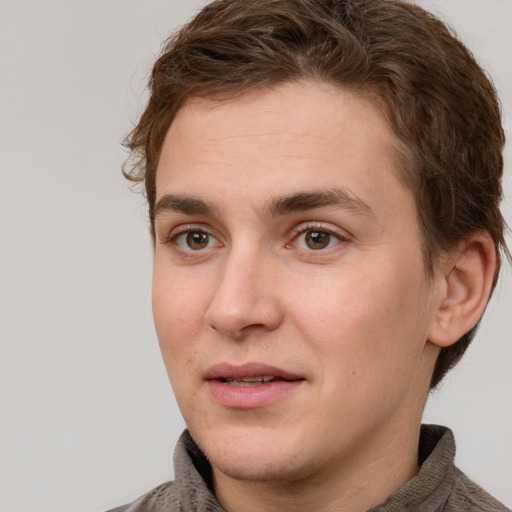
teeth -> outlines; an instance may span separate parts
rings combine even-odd
[[[259,376],[257,377],[245,377],[241,379],[244,382],[267,382],[273,379],[273,376]]]
[[[227,381],[227,384],[231,386],[258,386],[263,385],[265,384],[261,381],[250,382],[238,381]]]
[[[261,385],[271,381],[275,378],[272,376],[258,376],[256,377],[244,377],[241,379],[234,380],[230,379],[226,379],[226,382],[231,385],[240,386]]]

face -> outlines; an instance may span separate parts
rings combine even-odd
[[[225,102],[202,100],[188,102],[178,113],[167,134],[157,172],[156,239],[153,291],[154,320],[165,364],[181,410],[193,437],[212,462],[214,471],[233,478],[259,480],[300,478],[334,468],[369,448],[384,448],[391,433],[419,422],[434,360],[425,344],[434,314],[432,283],[425,276],[415,204],[412,194],[398,181],[393,155],[394,138],[380,112],[367,101],[341,90],[307,82],[288,85]]]

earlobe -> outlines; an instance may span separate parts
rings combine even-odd
[[[437,346],[444,347],[450,346],[477,324],[485,309],[491,292],[497,265],[497,257],[494,243],[489,234],[485,232],[477,232],[457,248],[444,262],[439,270],[443,274],[438,278],[443,280],[435,317],[429,331],[429,341]]]

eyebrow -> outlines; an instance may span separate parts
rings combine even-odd
[[[364,215],[375,216],[370,206],[360,199],[353,195],[341,189],[324,190],[301,192],[278,197],[270,201],[266,208],[267,214],[272,217],[324,207],[332,206],[339,207],[349,210],[357,214]]]
[[[277,197],[269,201],[264,210],[268,217],[277,217],[292,213],[332,206],[344,208],[357,214],[375,216],[370,207],[359,198],[340,189],[323,190],[300,192]],[[153,214],[155,218],[162,213],[170,211],[190,215],[219,216],[219,210],[211,203],[196,197],[165,194],[155,205]]]
[[[163,213],[169,211],[181,213],[188,215],[195,215],[218,216],[218,210],[210,203],[201,199],[193,197],[173,195],[174,194],[168,194],[160,198],[156,204],[153,213],[154,218]]]

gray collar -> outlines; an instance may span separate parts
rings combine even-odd
[[[455,468],[454,464],[455,446],[453,434],[448,428],[434,425],[423,425],[421,429],[419,449],[419,457],[420,469],[419,473],[391,495],[385,503],[373,508],[368,512],[395,512],[413,509],[418,512],[432,512],[442,509],[449,496],[454,480]],[[186,429],[179,440],[174,455],[175,479],[174,483],[183,512],[225,512],[212,492],[211,466]]]

